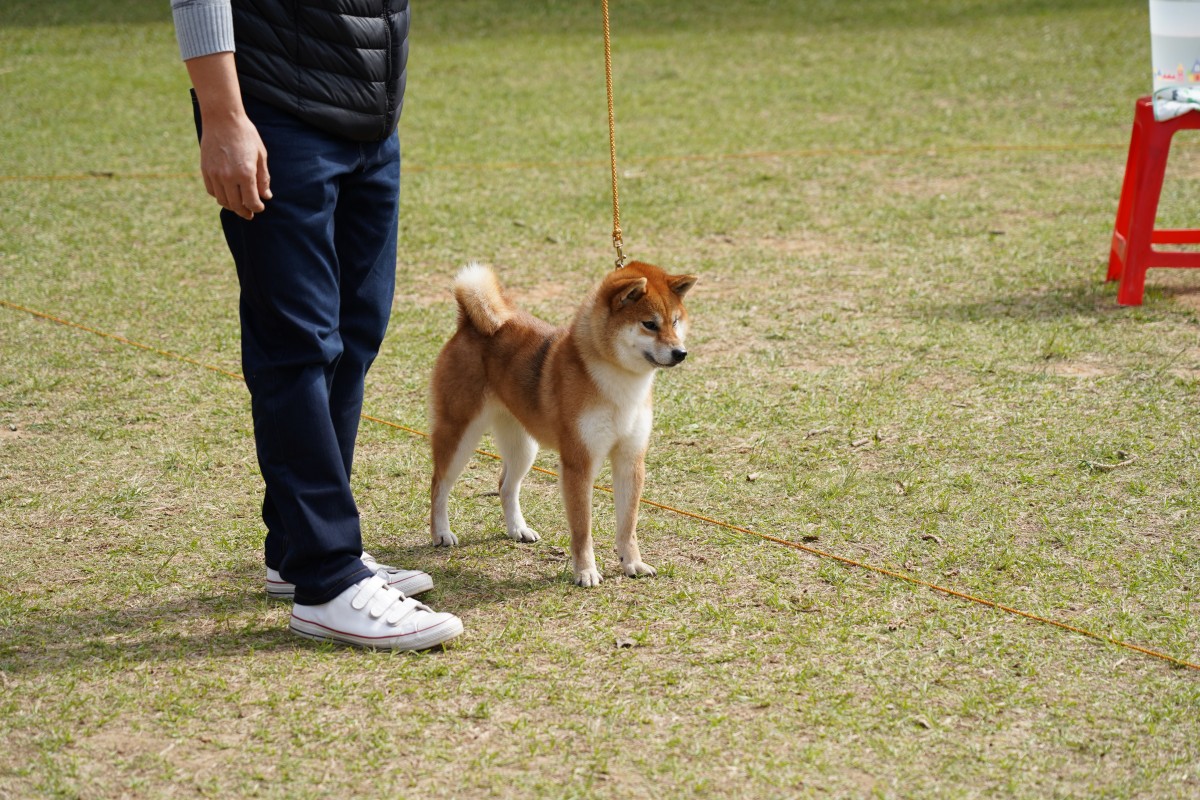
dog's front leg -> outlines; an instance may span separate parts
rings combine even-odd
[[[622,569],[627,577],[652,576],[657,573],[654,568],[642,561],[636,535],[638,508],[643,488],[645,475],[644,460],[644,450],[640,449],[627,451],[621,450],[615,451],[612,458],[613,476],[613,489],[617,524],[615,542]]]
[[[596,568],[591,530],[592,485],[598,470],[596,465],[585,458],[574,459],[564,455],[562,462],[562,490],[570,531],[575,583],[582,587],[591,587],[599,584],[603,579]]]
[[[534,463],[537,452],[537,444],[511,415],[501,415],[494,424],[493,433],[503,464],[499,487],[502,507],[508,536],[517,542],[537,542],[540,538],[539,534],[529,527],[523,516],[520,503],[520,492],[523,479]]]

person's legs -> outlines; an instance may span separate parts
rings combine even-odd
[[[358,512],[350,490],[343,410],[331,409],[331,395],[344,349],[341,333],[340,263],[334,242],[335,212],[342,178],[360,167],[359,145],[330,137],[281,112],[248,99],[246,107],[267,148],[273,195],[265,211],[248,221],[222,211],[223,228],[237,267],[241,290],[243,369],[251,397],[257,451],[266,489],[263,512],[267,527],[266,560],[296,587],[296,602],[312,605],[324,603],[372,573],[360,560],[362,549]]]
[[[360,157],[359,168],[342,178],[339,199],[333,222],[335,250],[340,270],[340,331],[343,351],[334,373],[330,394],[331,413],[347,474],[351,473],[355,442],[362,411],[364,379],[379,350],[387,328],[394,294],[397,244],[400,161],[398,137],[393,136],[383,142],[359,145]]]

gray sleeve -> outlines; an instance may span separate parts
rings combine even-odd
[[[171,4],[180,51],[183,60],[220,52],[231,52],[235,50],[230,0],[171,0]]]

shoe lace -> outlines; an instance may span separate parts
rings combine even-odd
[[[418,611],[432,612],[430,608],[411,598],[406,597],[403,593],[388,585],[385,577],[377,574],[365,581],[351,603],[352,607],[357,610],[366,610],[373,619],[383,619],[388,625],[396,625],[406,617]]]

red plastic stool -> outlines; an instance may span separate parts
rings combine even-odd
[[[1130,145],[1112,241],[1107,281],[1120,280],[1117,298],[1119,305],[1138,305],[1142,303],[1146,269],[1160,267],[1183,268],[1200,267],[1200,252],[1165,251],[1155,250],[1153,244],[1200,244],[1200,229],[1154,229],[1155,222],[1172,136],[1181,129],[1200,129],[1200,113],[1189,112],[1168,121],[1159,122],[1154,119],[1151,98],[1147,96],[1137,100]]]

